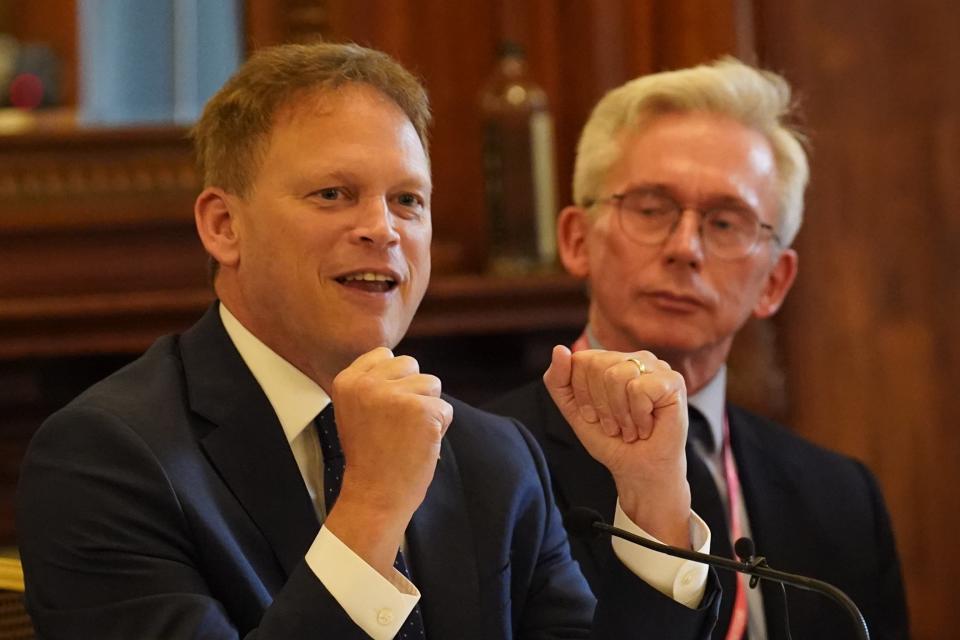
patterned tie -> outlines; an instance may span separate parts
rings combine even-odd
[[[315,422],[320,442],[324,465],[324,495],[326,512],[329,513],[339,494],[346,462],[337,432],[332,402],[319,414]],[[419,604],[417,604],[394,638],[404,640],[413,640],[425,638],[424,627]],[[398,551],[394,567],[409,579],[411,577],[403,557],[402,552]]]
[[[691,406],[689,412],[688,442],[686,447],[687,459],[687,476],[691,492],[692,507],[706,522],[712,533],[711,554],[733,559],[733,553],[725,508],[720,496],[716,482],[693,443],[698,442],[703,445],[702,450],[713,451],[713,437],[705,417],[695,408]],[[717,570],[718,576],[723,590],[718,621],[712,635],[713,640],[725,640],[731,617],[736,591],[736,577],[734,573],[726,570]]]

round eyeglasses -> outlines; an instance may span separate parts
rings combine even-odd
[[[691,208],[700,215],[699,231],[706,250],[717,258],[734,259],[745,257],[755,251],[763,234],[767,233],[779,246],[781,242],[773,226],[760,221],[755,213],[735,203],[724,203],[704,209],[685,207],[669,196],[656,190],[637,189],[599,199],[588,204],[614,203],[622,232],[634,242],[647,245],[657,245],[663,243],[675,230],[684,211]]]

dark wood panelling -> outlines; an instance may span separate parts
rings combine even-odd
[[[960,521],[960,432],[960,410],[955,398],[960,379],[960,257],[960,117],[960,89],[954,78],[960,57],[960,9],[957,4],[926,0],[910,3],[892,1],[839,3],[828,0],[762,0],[758,29],[764,63],[785,71],[800,91],[813,135],[813,173],[804,228],[798,240],[802,266],[797,285],[782,314],[793,424],[812,439],[865,460],[880,478],[891,509],[903,563],[916,638],[948,638],[960,624],[960,611],[953,603],[952,587],[960,566],[952,551]]]

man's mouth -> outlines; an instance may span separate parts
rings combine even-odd
[[[368,292],[381,293],[389,292],[397,286],[397,280],[389,275],[369,271],[346,274],[334,279],[339,283],[348,287]]]

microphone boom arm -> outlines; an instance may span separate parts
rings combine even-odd
[[[649,549],[672,556],[705,564],[710,564],[762,579],[769,580],[826,595],[845,608],[857,624],[858,637],[862,640],[871,640],[866,622],[856,605],[843,591],[826,582],[808,577],[781,571],[749,562],[740,562],[718,556],[708,555],[682,549],[663,544],[635,535],[612,526],[602,521],[593,521],[592,527],[609,535],[619,537]]]

